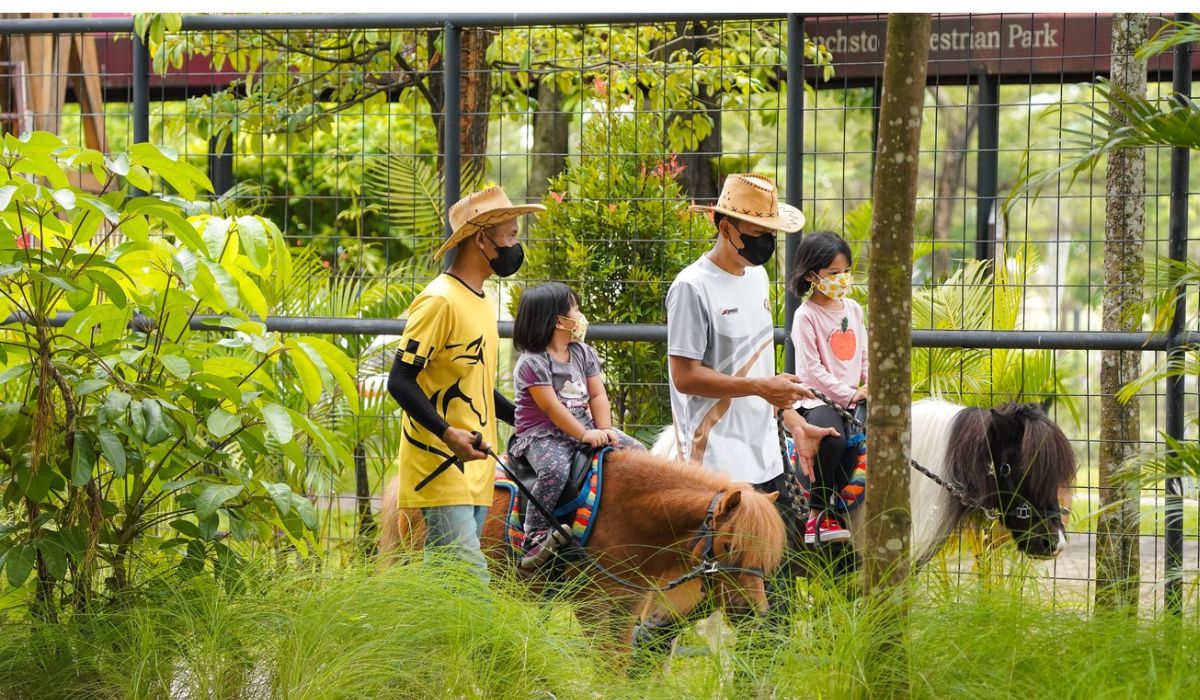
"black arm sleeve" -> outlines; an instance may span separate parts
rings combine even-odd
[[[495,412],[498,419],[510,425],[515,425],[515,404],[498,390],[494,390],[494,394]]]
[[[402,361],[398,352],[388,379],[387,389],[409,416],[440,439],[449,424],[437,411],[433,404],[420,388],[415,379],[421,368]]]

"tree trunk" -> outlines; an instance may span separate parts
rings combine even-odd
[[[869,403],[872,494],[866,503],[863,587],[882,612],[878,625],[872,630],[870,657],[877,660],[869,666],[867,683],[871,695],[899,697],[908,696],[908,599],[902,584],[908,579],[911,526],[909,507],[911,412],[911,284],[919,152],[931,21],[930,14],[890,14],[888,19],[873,186],[873,209],[869,258]]]
[[[484,29],[462,29],[461,38],[461,95],[460,99],[461,117],[459,124],[462,182],[471,187],[483,173],[486,162],[488,125],[490,115],[491,77],[486,57],[487,50],[493,39],[492,33]],[[434,71],[429,80],[429,96],[431,109],[435,122],[439,146],[444,143],[445,117],[443,87],[439,63],[431,62],[430,70]],[[439,154],[438,167],[442,171],[444,154]],[[431,34],[429,39],[432,53],[435,35]]]
[[[1139,577],[1139,492],[1136,486],[1117,479],[1117,471],[1123,462],[1136,452],[1140,429],[1138,397],[1122,405],[1114,397],[1121,387],[1139,376],[1141,354],[1135,351],[1103,351],[1100,374],[1101,396],[1101,425],[1099,459],[1101,514],[1097,526],[1096,607],[1137,613]],[[1143,241],[1145,225],[1145,154],[1143,148],[1116,150],[1108,156],[1106,179],[1106,213],[1103,314],[1103,331],[1132,332],[1140,329],[1139,305],[1143,283]],[[1120,13],[1112,15],[1112,82],[1135,97],[1146,95],[1147,70],[1145,61],[1135,59],[1134,52],[1147,41],[1148,14]],[[1114,108],[1110,112],[1120,124],[1126,123]]]
[[[538,111],[533,115],[532,142],[532,155],[528,179],[527,197],[531,200],[541,199],[549,189],[549,180],[562,172],[566,168],[571,114],[561,111],[561,92],[556,79],[538,81],[537,92]]]
[[[965,190],[964,169],[970,139],[978,121],[978,104],[972,104],[966,108],[965,118],[960,122],[954,121],[947,130],[947,134],[942,165],[936,184],[936,195],[933,205],[933,235],[935,246],[931,262],[931,282],[940,283],[951,275],[950,234],[953,224],[953,214],[960,186]],[[949,102],[939,91],[935,91],[935,96],[941,116],[956,111],[957,105]]]
[[[680,183],[691,199],[698,202],[715,200],[718,195],[718,170],[714,163],[722,153],[722,111],[720,107],[720,95],[716,87],[709,85],[696,94],[696,100],[704,106],[705,114],[712,124],[712,131],[698,143],[697,150],[680,153],[680,162],[685,168],[680,175]],[[694,58],[701,49],[712,46],[713,40],[707,33],[708,25],[703,22],[696,22],[694,26],[695,38],[688,42]],[[687,31],[685,23],[681,23],[677,33],[682,35]]]
[[[929,14],[891,14],[888,19],[879,132],[874,180],[874,201],[869,258],[869,310],[870,338],[869,417],[871,448],[872,495],[865,505],[868,510],[864,559],[865,586],[867,593],[902,582],[907,578],[911,523],[909,508],[910,413],[911,285],[915,201],[930,21]]]
[[[374,542],[377,528],[371,510],[371,495],[365,450],[361,442],[355,445],[353,456],[355,469],[356,505],[358,520],[358,536],[367,551],[368,557],[374,555]]]

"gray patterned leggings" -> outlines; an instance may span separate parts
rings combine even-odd
[[[561,431],[534,439],[523,453],[537,475],[537,480],[531,491],[536,499],[552,510],[561,494],[568,476],[572,456],[579,442]],[[544,532],[555,526],[531,505],[527,510],[524,527],[528,542],[536,542]],[[620,437],[618,448],[646,449],[639,441],[617,430]],[[537,532],[539,537],[528,537]]]

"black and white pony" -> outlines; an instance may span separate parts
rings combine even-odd
[[[1037,404],[1009,404],[993,409],[967,407],[938,399],[923,399],[912,404],[912,458],[934,474],[961,487],[971,506],[928,477],[913,469],[910,479],[910,504],[913,528],[911,550],[916,563],[923,563],[935,555],[953,532],[972,519],[994,514],[1011,534],[1019,550],[1034,558],[1053,558],[1065,548],[1064,506],[1069,508],[1070,490],[1077,468],[1074,452],[1066,435]],[[657,439],[653,451],[664,456],[676,455],[674,432],[668,427]],[[861,536],[863,507],[853,513],[851,530]],[[868,503],[871,489],[869,475],[867,482]]]

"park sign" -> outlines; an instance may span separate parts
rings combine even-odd
[[[928,83],[966,83],[982,73],[1047,83],[1087,81],[1108,73],[1110,60],[1111,14],[934,14],[930,38]],[[822,68],[811,66],[806,77],[818,89],[876,84],[882,75],[887,14],[881,14],[813,16],[805,19],[805,33],[831,52],[835,77],[824,81]],[[207,56],[185,56],[181,68],[169,67],[165,74],[151,73],[150,81],[158,96],[168,99],[207,93],[224,87],[241,75],[227,64],[215,70]],[[108,99],[120,99],[132,82],[132,47],[126,35],[113,35],[101,44],[99,60]],[[1150,60],[1151,73],[1169,74],[1172,56],[1165,53]],[[1157,14],[1149,21],[1152,33],[1162,24]],[[1200,68],[1200,52],[1193,53],[1193,69]]]
[[[934,14],[929,42],[928,80],[930,84],[963,82],[981,74],[1042,82],[1086,81],[1108,73],[1110,64],[1111,15],[1105,14]],[[886,33],[886,15],[816,16],[805,21],[805,31],[812,40],[824,46],[831,54],[835,75],[831,81],[822,81],[819,70],[814,67],[808,76],[818,88],[851,85],[872,84],[881,77]],[[1152,73],[1170,72],[1172,58],[1169,52],[1151,59],[1149,66]],[[1163,22],[1156,13],[1150,20],[1150,33],[1156,32]],[[1200,67],[1200,56],[1193,55],[1193,71]]]

